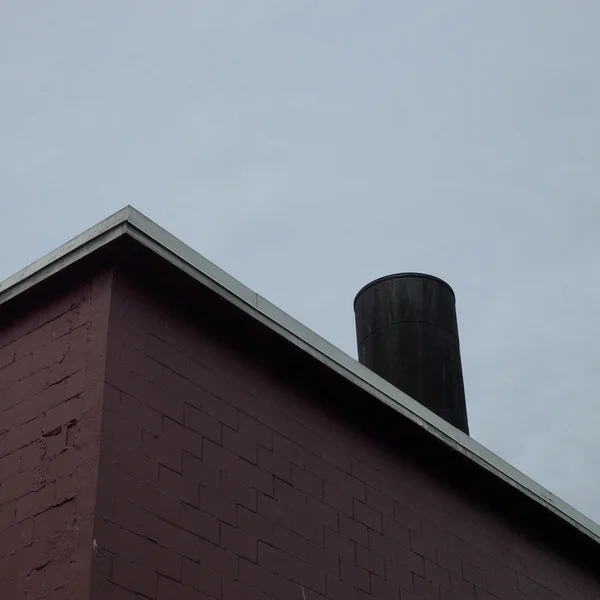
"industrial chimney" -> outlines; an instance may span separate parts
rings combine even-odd
[[[467,414],[460,353],[454,292],[448,284],[433,276],[415,273],[403,273],[380,278],[370,283],[360,290],[354,301],[359,361],[364,365],[459,429],[468,434]]]

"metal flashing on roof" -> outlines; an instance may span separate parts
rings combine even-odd
[[[248,288],[132,207],[128,206],[7,279],[0,283],[0,305],[17,296],[65,268],[120,237],[129,236],[165,259],[176,267],[215,292],[389,407],[420,426],[441,441],[550,511],[595,542],[600,543],[600,526],[500,458],[482,445],[429,410]]]

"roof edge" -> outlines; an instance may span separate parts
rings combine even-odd
[[[451,425],[314,332],[235,279],[131,206],[127,206],[27,267],[0,283],[0,305],[20,294],[123,235],[130,236],[193,278],[216,292],[224,298],[383,403],[413,422],[450,447],[550,511],[596,543],[600,543],[600,526],[593,521],[499,457],[475,440]]]
[[[125,233],[125,225],[130,219],[132,212],[137,212],[132,207],[127,206],[72,239],[29,265],[0,283],[0,305],[17,296],[51,276],[99,249]]]

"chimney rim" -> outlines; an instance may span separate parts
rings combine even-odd
[[[438,282],[448,288],[452,294],[455,302],[456,300],[456,296],[451,286],[445,281],[439,277],[424,273],[414,272],[401,272],[380,277],[368,283],[362,287],[356,295],[353,302],[354,310],[356,307],[356,303],[358,299],[368,288],[387,280],[399,278],[416,278],[427,279]]]

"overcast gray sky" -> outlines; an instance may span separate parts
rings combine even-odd
[[[600,522],[600,310],[600,167],[600,2],[596,0],[183,0],[26,2],[2,0],[0,8],[0,280],[124,206],[130,203],[233,275],[345,351],[356,357],[352,301],[357,289],[375,277],[398,271],[423,271],[445,278],[456,291],[470,422],[473,437],[585,513]]]

